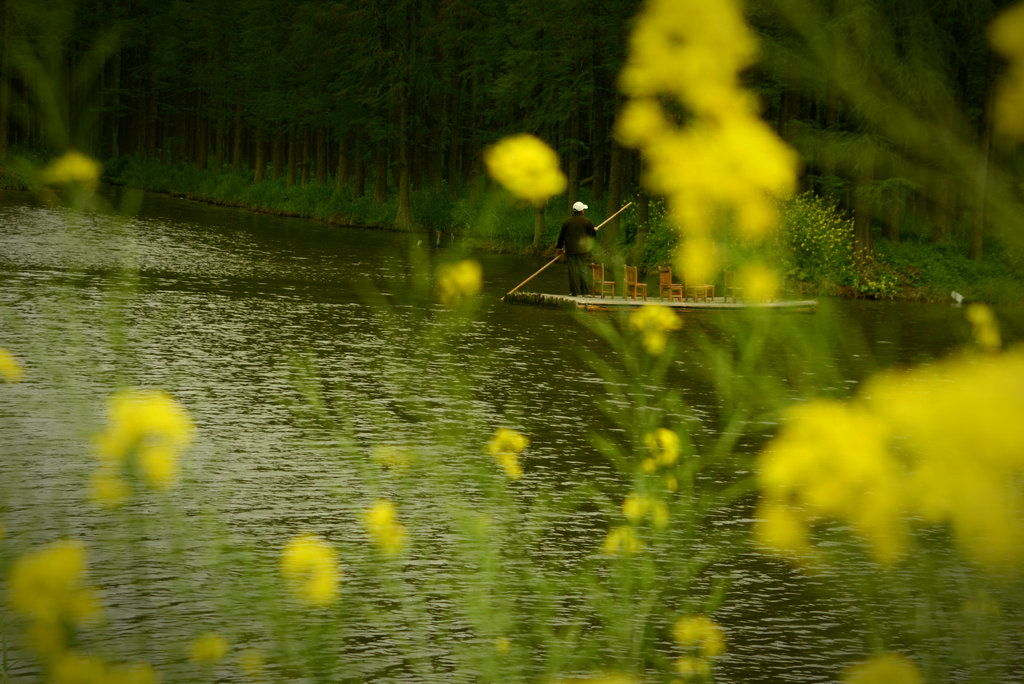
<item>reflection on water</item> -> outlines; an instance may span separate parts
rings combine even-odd
[[[603,383],[579,358],[581,348],[607,353],[567,312],[499,304],[500,294],[537,268],[533,259],[478,254],[486,273],[482,315],[447,354],[427,360],[409,358],[382,329],[361,296],[367,287],[378,288],[403,316],[409,268],[409,239],[403,235],[323,227],[309,222],[261,216],[149,196],[139,215],[119,221],[39,207],[16,196],[0,204],[0,344],[25,357],[30,377],[0,393],[0,435],[6,527],[12,538],[29,529],[38,542],[69,533],[92,539],[105,534],[75,512],[91,463],[84,451],[108,394],[127,385],[165,388],[190,410],[200,435],[190,456],[202,502],[219,505],[233,539],[270,557],[290,533],[306,529],[341,537],[362,503],[332,433],[296,412],[295,368],[312,362],[325,399],[352,419],[358,444],[415,442],[418,420],[462,430],[470,412],[487,428],[511,425],[531,437],[524,488],[560,488],[586,481],[618,490],[587,435],[609,427],[595,407]],[[834,663],[859,657],[862,638],[846,620],[853,608],[839,596],[823,601],[811,581],[763,559],[745,558],[721,572],[731,577],[735,597],[721,611],[732,645],[722,668],[725,681],[823,681],[834,674]],[[961,344],[968,334],[958,311],[945,306],[836,301],[838,329],[826,329],[832,316],[801,316],[808,333],[837,339],[833,391],[846,393],[878,365],[921,361]],[[153,593],[141,598],[113,580],[105,593],[128,650],[145,655],[146,644],[133,644],[131,624],[163,617],[167,631],[215,608],[187,602],[188,590],[170,577],[155,577]],[[430,403],[414,416],[381,380],[385,369],[407,381],[420,397],[429,399],[439,377],[454,369],[470,372],[472,389],[464,407]],[[681,393],[712,435],[719,406],[702,354],[684,352],[673,372]],[[560,563],[567,565],[598,543],[603,521],[583,513],[558,525]],[[397,668],[402,658],[399,647],[363,635],[332,645],[356,662],[358,650],[393,651]],[[536,291],[565,291],[565,272],[559,264],[530,283]],[[794,391],[815,367],[796,358],[779,358]],[[688,318],[688,330],[723,335],[713,315]],[[467,350],[484,351],[487,363],[466,367]],[[110,335],[112,321],[123,323],[123,334]],[[748,525],[744,511],[729,525]],[[430,492],[423,492],[420,505],[430,507]]]

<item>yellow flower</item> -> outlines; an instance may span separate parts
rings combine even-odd
[[[259,650],[253,649],[246,649],[238,654],[237,659],[239,669],[247,676],[251,678],[261,677],[264,673],[266,668],[266,661],[263,655]]]
[[[1024,347],[1007,352],[964,356],[912,370],[892,371],[878,375],[864,384],[861,399],[847,403],[818,400],[791,409],[779,433],[758,458],[762,498],[755,535],[761,545],[788,556],[810,556],[809,526],[829,519],[846,523],[865,540],[878,562],[893,563],[906,550],[909,524],[949,524],[957,544],[966,557],[991,570],[1018,572],[1024,557],[1024,493],[1017,486],[1024,474],[1024,395]]]
[[[280,569],[291,590],[296,597],[314,606],[324,606],[333,603],[337,596],[340,574],[336,553],[328,543],[315,534],[308,533],[295,536],[284,549],[280,562]]]
[[[465,260],[452,264],[443,264],[437,268],[436,285],[439,301],[447,307],[455,307],[464,300],[478,294],[482,287],[482,269],[478,261],[472,260]]]
[[[97,591],[82,584],[87,565],[86,549],[82,543],[69,540],[61,540],[23,555],[14,562],[10,571],[8,590],[11,607],[18,613],[42,623],[55,624],[65,621],[75,625],[97,620],[101,613]]]
[[[634,528],[628,525],[616,527],[610,530],[607,535],[603,547],[604,553],[611,555],[630,555],[638,552],[642,550],[644,545],[637,535]]]
[[[894,653],[883,653],[873,657],[866,662],[848,668],[844,673],[842,680],[843,684],[874,684],[878,683],[893,684],[924,684],[924,679],[915,665],[903,655]]]
[[[177,483],[179,453],[190,444],[195,429],[187,412],[163,391],[126,390],[118,393],[110,401],[108,407],[108,422],[106,430],[95,438],[97,454],[106,466],[122,465],[129,468],[138,468],[150,485],[160,489],[166,489]]]
[[[504,636],[495,638],[495,648],[496,652],[503,655],[509,653],[511,646],[511,642],[509,638]]]
[[[705,615],[691,615],[680,618],[673,627],[673,635],[677,643],[684,648],[695,648],[703,657],[715,657],[724,653],[725,649],[724,633],[721,627]]]
[[[751,264],[742,268],[737,276],[737,281],[747,298],[756,301],[776,298],[779,290],[779,276],[776,271],[761,264]]]
[[[632,312],[629,319],[630,327],[640,333],[643,346],[651,355],[660,355],[664,350],[667,344],[667,334],[682,327],[681,319],[669,308],[659,305],[647,305],[639,308]]]
[[[710,666],[707,660],[703,658],[692,656],[684,656],[677,659],[676,664],[676,668],[678,673],[685,678],[705,678],[710,672]]]
[[[119,506],[127,500],[130,494],[130,488],[120,475],[115,468],[101,467],[95,470],[90,481],[90,500],[94,503],[106,507],[113,508]]]
[[[93,191],[98,186],[102,168],[98,162],[75,150],[71,150],[53,161],[43,169],[42,176],[44,183],[61,185],[74,184],[80,185]]]
[[[669,513],[667,505],[662,501],[652,497],[631,493],[624,501],[622,506],[623,514],[631,523],[638,524],[645,518],[649,516],[654,526],[659,529],[663,529],[668,525]]]
[[[194,640],[189,646],[189,657],[191,661],[201,665],[213,665],[224,659],[228,650],[228,642],[224,637],[214,632],[205,632]]]
[[[24,373],[22,366],[14,355],[4,348],[0,347],[0,377],[8,382],[13,383],[19,382],[22,378]]]
[[[995,316],[990,307],[983,304],[973,303],[968,306],[965,313],[967,320],[971,323],[974,340],[980,348],[991,351],[998,350],[1001,346],[1001,337]]]
[[[644,181],[650,190],[667,198],[670,216],[682,236],[676,257],[677,267],[693,282],[707,282],[719,267],[715,232],[730,224],[742,238],[764,241],[777,223],[776,199],[794,192],[799,158],[758,115],[757,99],[740,85],[740,74],[752,64],[757,54],[757,40],[746,24],[738,0],[650,0],[633,26],[626,62],[620,74],[620,88],[627,98],[616,126],[616,137],[622,144],[638,148],[646,164]],[[680,108],[688,114],[682,118],[676,114]]]
[[[560,169],[557,154],[541,140],[531,134],[520,134],[503,140],[488,149],[484,155],[484,160],[491,176],[517,197],[539,206],[553,196],[564,192],[568,182]]]
[[[1024,125],[1021,115],[1024,110],[1024,3],[1017,3],[997,16],[988,29],[989,39],[994,49],[1009,60],[1009,69],[997,84],[994,112],[996,128],[1005,134],[1018,140],[1024,139]]]
[[[680,442],[678,434],[666,428],[658,428],[653,432],[646,434],[644,440],[645,444],[649,450],[653,452],[657,463],[664,466],[670,466],[675,464],[678,459]]]
[[[487,445],[487,450],[511,480],[519,480],[522,476],[522,470],[518,460],[518,455],[526,449],[529,444],[529,439],[517,431],[505,428],[498,428]]]
[[[111,671],[104,661],[97,656],[84,654],[74,651],[67,651],[57,655],[51,667],[51,680],[58,684],[107,684],[110,680]]]
[[[381,550],[388,555],[394,555],[400,552],[404,546],[406,534],[405,528],[397,519],[397,510],[391,501],[384,499],[380,499],[371,506],[364,515],[364,523],[369,533]]]

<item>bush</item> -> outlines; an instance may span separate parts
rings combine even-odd
[[[835,204],[809,193],[804,193],[787,202],[782,208],[781,222],[775,245],[788,276],[802,282],[811,283],[822,289],[852,285],[855,280],[853,225],[852,219],[843,215]]]

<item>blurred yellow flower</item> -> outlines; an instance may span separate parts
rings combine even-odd
[[[228,642],[224,637],[214,632],[205,632],[190,643],[189,650],[189,657],[191,661],[203,665],[213,665],[223,660],[228,650]]]
[[[98,162],[75,150],[71,150],[53,161],[42,170],[42,178],[45,183],[59,185],[77,184],[93,191],[98,186],[102,169]]]
[[[522,470],[517,456],[526,449],[529,444],[529,439],[517,431],[505,428],[498,428],[487,445],[487,451],[504,471],[510,480],[519,480],[522,476]]]
[[[678,434],[671,430],[666,428],[658,428],[645,436],[644,441],[648,449],[653,452],[656,463],[663,466],[670,466],[675,464],[678,459],[679,453],[680,440]]]
[[[363,519],[367,530],[379,548],[387,555],[394,555],[400,552],[405,545],[406,532],[405,528],[397,519],[397,509],[391,501],[384,499],[379,499],[366,512]]]
[[[997,83],[994,110],[995,127],[1002,133],[1017,140],[1024,139],[1024,58],[1024,3],[1018,3],[999,14],[989,27],[989,40],[995,50],[1009,60],[1009,68]]]
[[[478,261],[472,260],[464,260],[453,264],[443,264],[438,267],[436,277],[436,287],[439,301],[444,305],[450,307],[456,306],[466,299],[477,295],[482,287],[482,269]]]
[[[263,654],[257,649],[246,649],[237,655],[238,666],[242,673],[251,678],[256,678],[260,677],[265,673],[266,667],[266,660]]]
[[[109,665],[97,656],[69,650],[54,655],[50,665],[50,677],[48,681],[58,684],[158,684],[162,678],[149,664],[143,663],[124,665]]]
[[[57,684],[107,684],[111,679],[111,672],[106,663],[98,656],[83,654],[76,651],[66,651],[56,655],[51,666],[50,679]]]
[[[509,638],[504,636],[500,636],[495,639],[495,648],[496,652],[503,655],[509,653],[511,646],[511,642]]]
[[[644,546],[633,527],[627,525],[615,527],[609,530],[603,545],[603,552],[609,555],[630,555],[638,552],[642,550]]]
[[[514,195],[539,206],[553,196],[565,191],[567,184],[566,178],[560,169],[558,156],[551,148],[538,138],[529,134],[521,134],[506,138],[486,150],[484,160],[490,175]]]
[[[778,294],[780,286],[779,274],[774,270],[762,264],[748,264],[741,269],[737,275],[737,283],[742,290],[746,298],[754,301],[769,300],[774,299]]]
[[[17,383],[22,379],[24,372],[22,366],[14,355],[6,349],[0,347],[0,377],[6,381],[12,383]]]
[[[669,519],[669,513],[667,505],[662,501],[656,498],[631,492],[625,499],[622,508],[624,517],[632,523],[637,524],[649,516],[653,526],[659,529],[663,529],[667,526]]]
[[[114,467],[101,466],[95,470],[90,480],[90,488],[89,495],[90,501],[101,506],[112,508],[119,506],[127,500],[130,495],[130,488]]]
[[[673,635],[677,644],[684,648],[692,648],[705,657],[716,657],[725,652],[725,644],[724,633],[721,627],[707,616],[703,615],[689,615],[681,618],[674,624]]]
[[[97,455],[106,467],[120,466],[129,469],[138,468],[148,483],[159,489],[167,489],[177,483],[180,452],[190,444],[194,433],[194,426],[186,411],[166,393],[158,390],[125,390],[114,395],[107,406],[108,422],[105,431],[95,437]]]
[[[312,533],[306,533],[294,537],[283,550],[280,561],[280,569],[293,594],[302,601],[315,606],[324,606],[333,603],[337,596],[340,576],[336,552],[324,539]]]
[[[683,325],[680,319],[670,308],[660,305],[649,305],[638,308],[631,313],[629,320],[630,327],[640,333],[642,343],[647,352],[653,355],[660,355],[666,347],[669,332],[680,329]]]
[[[949,524],[957,544],[966,557],[990,570],[1018,572],[1024,560],[1024,494],[1019,485],[1024,476],[1024,400],[1024,347],[1005,352],[962,356],[912,370],[888,371],[864,383],[860,399],[846,403],[818,399],[791,409],[778,434],[759,456],[759,484],[763,492],[754,533],[760,546],[791,557],[812,555],[810,527],[828,519],[846,523],[866,542],[875,559],[886,565],[898,559],[909,545],[909,524]]]
[[[841,680],[843,684],[877,684],[881,683],[890,684],[924,684],[924,679],[915,664],[904,656],[896,653],[883,653],[875,656],[864,663],[852,666],[845,671]]]
[[[685,678],[706,678],[710,673],[710,666],[707,660],[703,658],[692,656],[682,656],[676,660],[676,669],[679,674]]]
[[[997,321],[991,308],[983,304],[973,303],[968,306],[965,312],[966,318],[972,326],[973,337],[976,344],[982,349],[992,351],[1000,349],[1002,343]]]
[[[682,237],[675,263],[691,282],[708,282],[719,267],[714,234],[730,224],[743,239],[762,240],[770,236],[778,220],[776,200],[794,192],[799,158],[758,115],[757,99],[741,85],[740,74],[754,63],[758,49],[755,35],[746,25],[738,0],[650,0],[633,26],[626,63],[620,74],[620,89],[627,97],[616,125],[616,137],[622,144],[639,149],[645,162],[644,182],[650,190],[667,198],[671,217]],[[680,108],[688,114],[680,120],[676,112]]]
[[[86,547],[80,542],[69,540],[59,540],[22,556],[15,560],[10,569],[8,585],[9,603],[15,612],[44,624],[59,624],[64,622],[76,625],[97,621],[102,613],[97,591],[83,583],[87,565]]]

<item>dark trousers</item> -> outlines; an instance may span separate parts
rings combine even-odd
[[[570,292],[572,296],[588,295],[592,295],[592,289],[590,285],[589,262],[589,253],[581,253],[579,254],[566,254],[566,259],[568,268]]]

